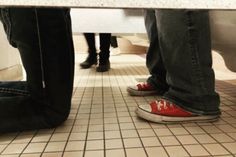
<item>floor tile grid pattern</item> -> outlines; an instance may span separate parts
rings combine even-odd
[[[217,90],[220,92],[222,104],[221,103],[222,115],[220,121],[212,123],[192,123],[169,125],[162,125],[147,122],[137,118],[134,111],[138,104],[146,103],[158,97],[130,97],[125,90],[128,85],[135,85],[135,78],[145,78],[148,74],[144,60],[134,55],[127,55],[123,60],[121,56],[111,56],[115,59],[111,61],[112,68],[109,72],[103,73],[96,73],[94,68],[85,70],[76,67],[75,85],[72,108],[69,119],[61,126],[55,129],[43,130],[5,135],[0,136],[0,157],[11,156],[41,156],[43,157],[48,156],[52,157],[61,156],[81,156],[85,157],[94,156],[105,156],[107,157],[116,155],[120,157],[143,156],[156,156],[157,152],[161,156],[235,156],[236,152],[236,113],[235,81],[217,81]],[[77,56],[78,63],[81,61],[83,56]],[[130,63],[125,59],[136,60]]]

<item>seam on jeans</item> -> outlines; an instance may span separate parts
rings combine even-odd
[[[28,96],[29,94],[27,91],[15,89],[9,88],[0,88],[0,93],[4,93],[15,94],[21,95]]]
[[[40,56],[40,63],[42,75],[42,87],[45,88],[45,81],[44,70],[43,59],[42,46],[40,32],[39,26],[39,22],[37,8],[34,9],[35,13],[36,25],[37,29],[38,39],[39,48]]]
[[[70,10],[71,9],[65,9],[65,13],[62,15],[63,17],[66,29],[67,40],[71,38],[70,37],[72,34],[71,23]],[[68,43],[69,47],[69,48],[71,51],[75,51],[72,49],[74,49],[71,44],[71,42],[73,43],[73,41],[72,41],[68,41],[69,45]],[[68,15],[69,17],[70,19],[68,19]],[[68,22],[69,23],[69,27],[68,24]],[[67,21],[69,20],[69,22]]]
[[[196,80],[200,86],[202,90],[203,89],[206,93],[207,91],[207,90],[204,84],[203,76],[200,68],[199,57],[197,52],[198,52],[197,48],[195,43],[196,43],[196,39],[193,39],[194,34],[193,34],[195,30],[191,28],[194,27],[191,15],[192,13],[192,11],[187,11],[187,24],[188,28],[189,42],[191,53],[191,59],[193,70],[195,71],[196,77],[193,79],[197,79]]]

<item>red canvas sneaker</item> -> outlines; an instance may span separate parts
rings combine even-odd
[[[218,120],[219,116],[220,115],[201,115],[197,114],[187,111],[180,107],[164,99],[162,99],[160,100],[151,102],[151,103],[146,105],[142,105],[138,106],[137,111],[136,109],[136,114],[140,117],[149,121],[160,123],[167,123],[186,122],[210,122]]]
[[[140,83],[135,86],[129,86],[127,87],[127,91],[130,95],[135,96],[142,96],[155,95],[155,94],[157,95],[161,93],[160,91],[156,89],[150,84],[146,82],[147,83]]]

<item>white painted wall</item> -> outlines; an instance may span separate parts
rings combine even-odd
[[[20,63],[20,59],[18,50],[10,46],[10,45],[7,40],[2,24],[0,22],[0,70],[16,65]]]
[[[145,29],[143,15],[143,11],[140,9],[133,10],[129,9],[72,9],[71,11],[72,21],[73,33],[76,34],[83,32],[87,32],[108,33],[145,33]]]

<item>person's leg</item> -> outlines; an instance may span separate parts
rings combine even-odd
[[[93,33],[84,33],[84,36],[86,40],[88,47],[88,54],[89,52],[88,56],[85,61],[80,64],[81,68],[90,68],[92,65],[97,64],[97,55],[95,41],[95,34]]]
[[[110,54],[113,55],[118,55],[122,52],[120,52],[120,48],[118,46],[117,36],[113,36],[112,34],[111,39],[110,43],[111,42],[110,44],[111,46]]]
[[[168,90],[168,86],[166,83],[166,71],[164,66],[163,63],[160,51],[158,35],[157,25],[156,21],[155,10],[146,10],[144,11],[144,15],[145,25],[150,44],[147,52],[146,61],[146,65],[149,71],[151,76],[148,78],[146,83],[140,83],[135,86],[130,86],[126,89],[130,95],[138,96],[155,95],[162,95],[163,93],[164,92]]]
[[[70,111],[72,93],[73,89],[74,67],[74,52],[72,38],[70,14],[68,9],[58,9],[18,8],[6,8],[0,10],[3,23],[4,23],[6,31],[9,36],[10,42],[19,49],[23,65],[26,71],[27,78],[27,82],[0,82],[0,133],[7,132],[28,130],[54,127],[60,124],[67,119]]]
[[[110,68],[110,63],[109,59],[110,55],[110,49],[111,37],[111,33],[101,33],[99,34],[100,40],[100,45],[99,60],[99,64],[97,68],[96,69],[97,72],[104,72],[109,70]]]
[[[111,42],[110,40],[111,47],[116,48],[118,47],[117,37],[112,35],[111,38]]]
[[[168,121],[215,120],[217,119],[220,113],[219,106],[219,96],[215,91],[215,83],[214,72],[212,68],[211,47],[210,32],[208,15],[208,11],[169,10],[157,10],[156,13],[157,25],[162,58],[167,72],[166,77],[167,82],[170,87],[168,91],[165,93],[162,101],[156,101],[147,106],[140,106],[137,111],[138,115],[143,118],[159,122],[163,122],[165,118]],[[146,116],[151,115],[150,118]]]

